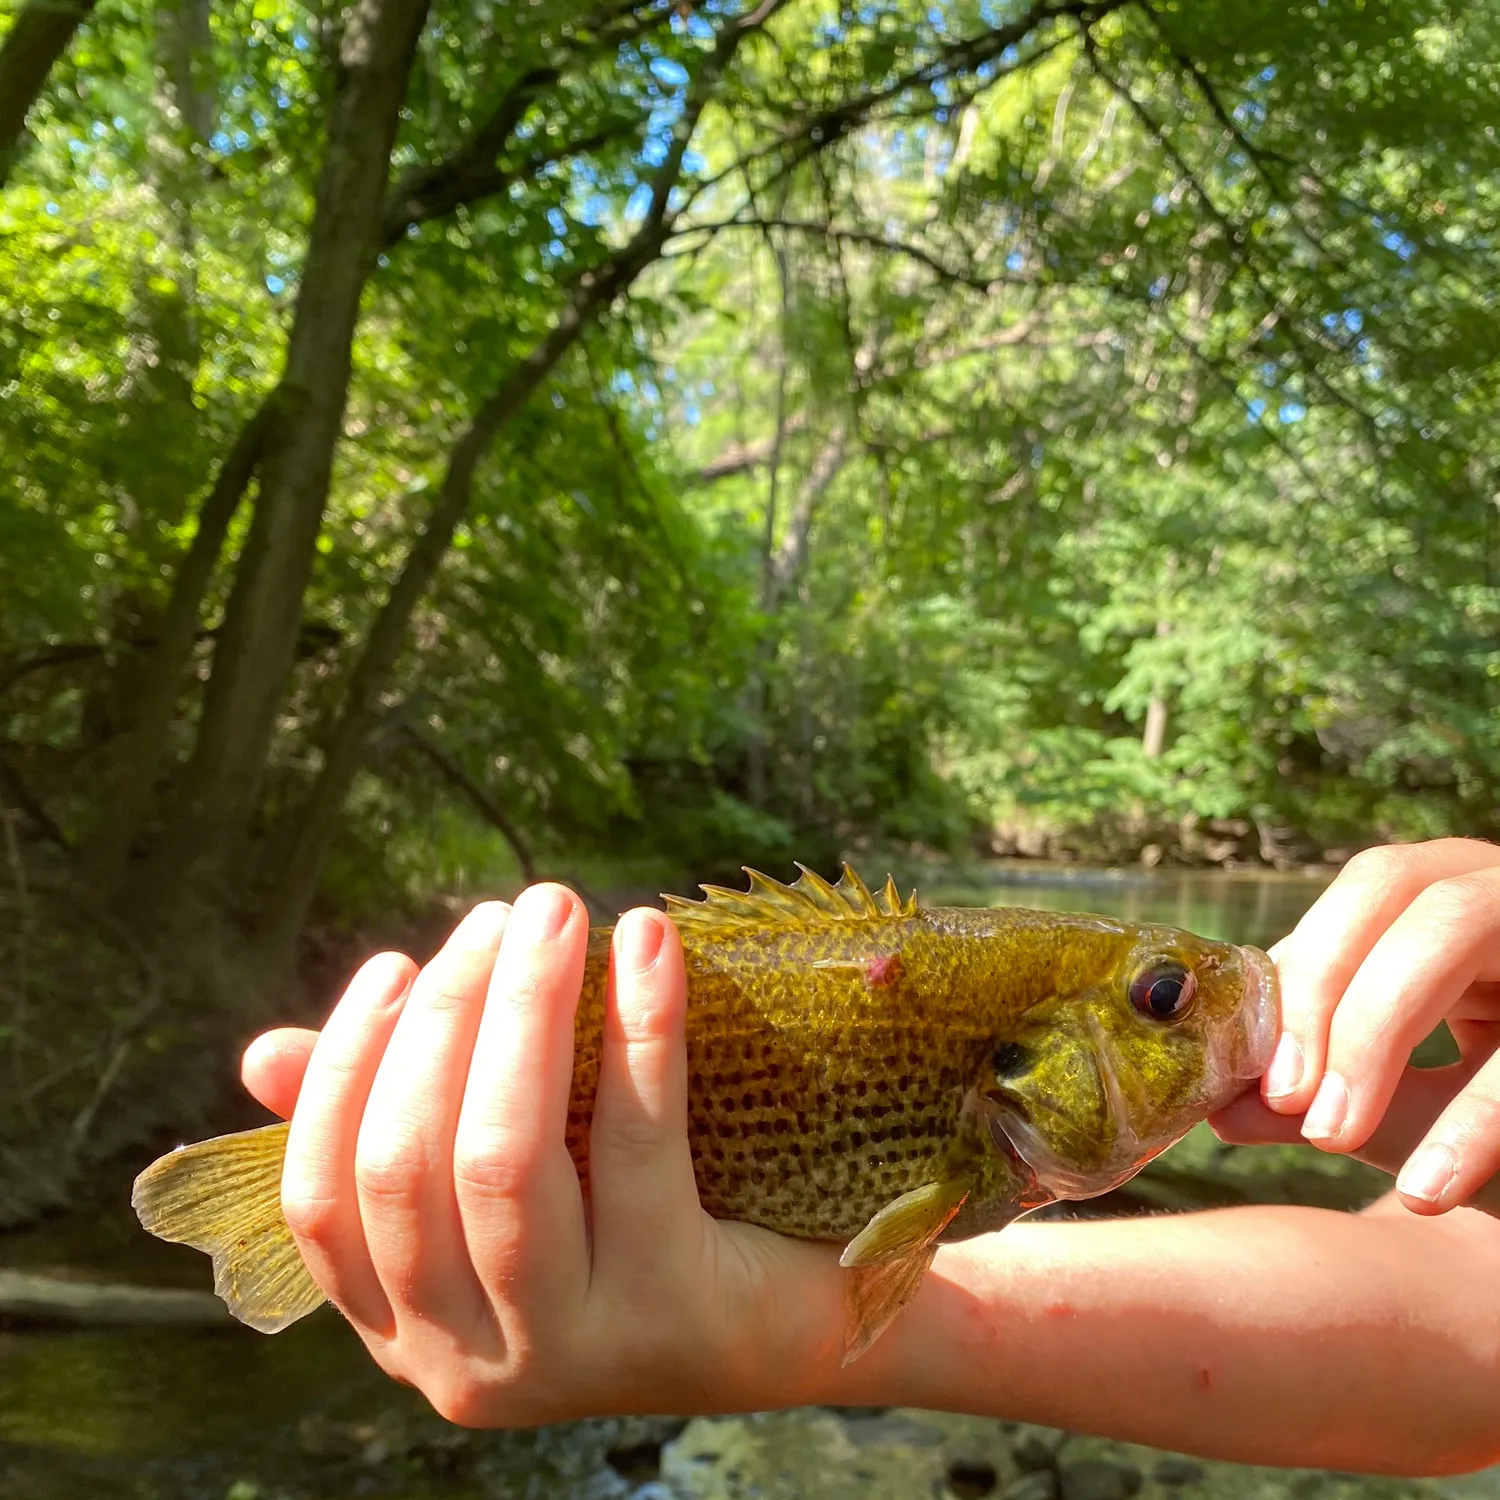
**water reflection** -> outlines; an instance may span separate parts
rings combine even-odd
[[[1288,933],[1328,883],[1329,877],[1256,872],[1180,871],[1123,871],[1061,866],[997,864],[963,879],[930,878],[918,884],[925,905],[1021,906],[1054,911],[1076,911],[1180,927],[1210,939],[1267,946]]]

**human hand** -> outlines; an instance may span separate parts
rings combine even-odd
[[[1259,1094],[1245,1095],[1213,1119],[1214,1130],[1225,1140],[1254,1143],[1305,1139],[1325,1150],[1348,1153],[1398,1174],[1400,1200],[1415,1213],[1435,1214],[1466,1203],[1500,1215],[1500,1080],[1500,849],[1476,840],[1446,839],[1418,845],[1376,847],[1353,857],[1288,937],[1270,949],[1281,979],[1283,1034]],[[1444,1020],[1458,1043],[1462,1061],[1436,1070],[1409,1067],[1411,1049]]]
[[[270,1109],[291,1119],[282,1204],[310,1272],[390,1375],[419,1387],[443,1416],[469,1426],[524,1426],[602,1412],[750,1410],[817,1399],[816,1381],[838,1366],[843,1323],[837,1251],[710,1218],[698,1203],[686,1130],[685,978],[678,932],[664,914],[643,908],[620,919],[612,945],[612,977],[591,1139],[589,1202],[563,1142],[572,1068],[573,1025],[589,928],[581,902],[559,885],[528,889],[513,908],[491,902],[472,910],[425,969],[398,953],[372,958],[353,979],[322,1033],[285,1029],[262,1035],[244,1055],[245,1086]]]

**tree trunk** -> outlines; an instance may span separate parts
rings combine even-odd
[[[17,16],[0,49],[0,188],[4,185],[20,153],[25,120],[36,101],[55,62],[67,48],[77,27],[90,15],[97,0],[33,0]]]
[[[772,613],[785,596],[800,589],[807,566],[811,530],[819,504],[844,467],[847,455],[845,429],[840,425],[829,434],[799,490],[792,512],[787,534],[775,558],[773,593],[767,602]]]
[[[1142,735],[1142,754],[1148,761],[1162,757],[1166,744],[1170,710],[1165,689],[1159,686],[1149,697]],[[1158,640],[1166,639],[1173,632],[1173,621],[1165,616],[1158,618],[1154,632]],[[1166,561],[1167,592],[1169,597],[1177,571],[1176,554],[1169,554]]]
[[[132,847],[138,841],[171,741],[175,707],[201,607],[228,528],[252,479],[269,426],[277,419],[272,407],[284,404],[280,387],[262,405],[236,439],[201,514],[192,546],[180,563],[158,648],[135,673],[126,695],[128,722],[105,780],[114,784],[99,800],[108,823],[97,830],[87,850],[86,867],[98,890],[115,901]],[[208,0],[160,0],[157,10],[158,50],[168,98],[177,118],[174,136],[199,144],[205,143],[217,111],[218,89],[211,65]],[[489,190],[477,169],[505,143],[500,129],[512,129],[548,72],[536,69],[520,78],[500,101],[494,116],[453,161],[435,163],[408,175],[384,196],[380,242],[389,247],[395,221],[404,229],[412,214],[395,210],[393,198],[432,216],[422,196],[439,188],[451,199],[457,187]],[[178,186],[191,191],[193,163],[189,152]]]
[[[286,962],[312,899],[348,793],[379,712],[379,696],[390,680],[406,642],[411,617],[429,587],[468,508],[477,465],[503,426],[512,419],[599,312],[629,289],[641,272],[660,255],[671,225],[670,197],[680,178],[685,154],[714,84],[745,37],[762,26],[784,0],[765,0],[755,11],[725,27],[711,56],[706,60],[673,131],[671,146],[653,181],[651,202],[640,228],[613,258],[581,276],[555,325],[480,409],[454,448],[432,516],[413,547],[354,669],[341,715],[327,741],[323,765],[311,793],[296,844],[258,933],[263,956],[271,967]]]
[[[1193,348],[1199,346],[1206,332],[1207,320],[1224,281],[1215,282],[1208,277],[1201,255],[1189,256],[1187,298],[1187,336]],[[1169,705],[1164,692],[1159,690],[1149,698],[1142,736],[1142,754],[1148,761],[1160,758],[1166,746],[1169,718]],[[1175,452],[1166,455],[1169,464],[1175,462],[1176,456],[1187,453],[1200,396],[1197,374],[1195,369],[1189,373],[1181,392],[1175,419],[1176,430]],[[1166,594],[1170,599],[1178,568],[1177,555],[1168,555],[1166,573]],[[1164,616],[1156,622],[1155,634],[1160,639],[1172,634],[1172,620]]]
[[[1159,759],[1164,750],[1168,723],[1168,708],[1165,698],[1159,694],[1153,694],[1148,703],[1142,738],[1142,751],[1145,758],[1150,760]]]
[[[647,261],[636,262],[631,246],[615,261],[584,278],[555,326],[483,406],[455,446],[432,515],[415,541],[351,675],[341,712],[325,744],[323,763],[299,825],[297,842],[275,885],[275,894],[260,928],[261,948],[272,968],[286,961],[311,903],[348,794],[362,761],[368,737],[380,713],[380,696],[388,685],[406,643],[411,617],[427,592],[469,506],[477,464],[499,431],[522,407],[581,334],[598,310],[632,282]]]
[[[106,857],[87,871],[103,893],[111,891],[137,829],[171,726],[153,726],[143,741],[144,716],[157,704],[173,705],[198,620],[198,607],[246,480],[238,479],[223,516],[225,482],[239,466],[238,448],[232,450],[199,518],[195,541],[184,554],[172,540],[200,486],[203,469],[202,421],[196,397],[202,350],[197,288],[196,214],[205,182],[203,152],[213,127],[217,96],[205,0],[161,0],[155,13],[155,110],[145,145],[149,182],[172,233],[161,238],[149,265],[139,268],[123,384],[114,406],[124,452],[151,455],[123,465],[117,483],[130,500],[121,519],[144,563],[142,586],[123,590],[112,600],[112,637],[153,636],[164,646],[169,692],[164,698],[158,670],[163,655],[121,651],[83,712],[103,727],[108,741],[100,778],[107,791],[93,800],[96,823],[84,846]],[[187,579],[175,579],[165,602],[144,579],[164,576],[172,565],[187,566]],[[146,750],[143,781],[131,764]]]
[[[281,389],[285,413],[261,446],[259,497],[214,660],[198,739],[170,825],[139,888],[143,914],[171,908],[187,886],[212,886],[249,825],[277,712],[293,663],[303,595],[312,567],[347,396],[361,293],[376,260],[392,144],[428,0],[359,0],[350,13],[340,41],[340,70]]]
[[[133,726],[126,734],[100,797],[103,820],[85,850],[84,867],[91,882],[107,901],[115,899],[132,847],[142,828],[156,783],[170,749],[177,699],[197,636],[203,600],[222,551],[227,531],[251,482],[264,436],[274,419],[276,396],[274,392],[241,431],[200,510],[193,539],[176,570],[172,592],[146,669],[133,714]]]

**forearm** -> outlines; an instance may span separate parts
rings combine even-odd
[[[822,1401],[891,1403],[998,1415],[1240,1461],[1386,1472],[1452,1472],[1500,1460],[1500,1307],[1494,1298],[1500,1243],[1494,1222],[1464,1210],[1433,1222],[1404,1212],[1350,1215],[1296,1208],[1245,1208],[1181,1217],[1027,1225],[943,1250],[920,1298],[864,1361],[836,1375],[828,1367]]]

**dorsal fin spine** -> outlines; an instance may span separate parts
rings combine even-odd
[[[769,923],[803,924],[824,921],[860,921],[911,916],[918,910],[916,893],[903,901],[890,875],[880,891],[874,894],[846,861],[836,886],[799,862],[799,878],[788,886],[746,866],[749,889],[743,892],[705,883],[701,902],[669,894],[664,897],[667,909],[677,923],[699,927],[735,927]]]
[[[848,863],[844,862],[842,866],[842,877],[836,889],[847,894],[847,898],[857,902],[862,912],[871,917],[881,915],[868,888],[859,876]]]

